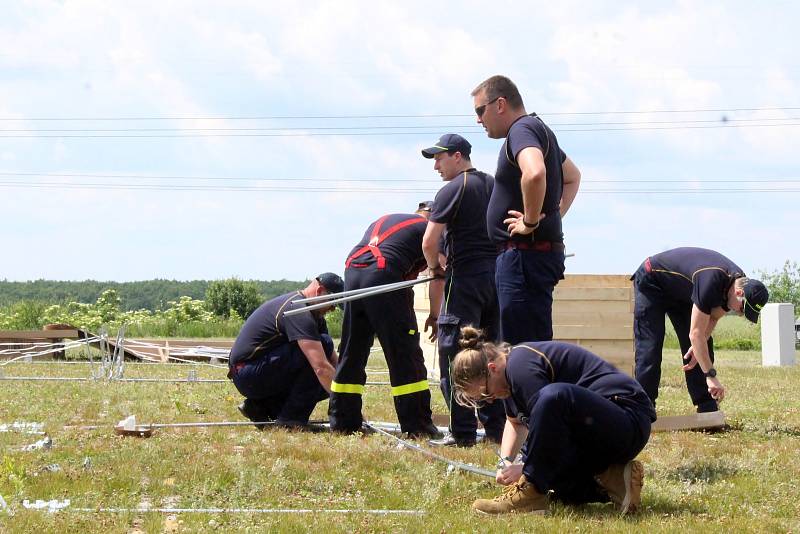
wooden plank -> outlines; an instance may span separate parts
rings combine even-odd
[[[175,339],[153,338],[136,338],[136,341],[162,346],[163,347],[168,343],[171,349],[180,348],[203,347],[230,349],[233,345],[235,340],[231,339],[224,340],[194,339]],[[147,348],[132,346],[136,350],[140,351]]]
[[[569,312],[558,310],[554,305],[553,318],[553,324],[563,326],[571,325],[576,326],[621,326],[632,328],[633,321],[633,317],[630,312],[626,311],[611,312],[603,311],[596,311],[588,313],[583,311],[577,312]]]
[[[581,339],[568,338],[564,339],[557,340],[580,345],[594,353],[605,355],[618,355],[615,357],[629,357],[633,360],[634,349],[633,340],[603,340]]]
[[[632,313],[633,309],[633,301],[621,300],[598,300],[594,301],[588,300],[555,300],[553,304],[553,313],[584,313],[588,314],[597,313]]]
[[[701,413],[681,416],[659,416],[652,426],[652,432],[662,432],[697,429],[718,429],[725,426],[725,414],[721,411]]]
[[[616,340],[628,340],[633,339],[633,331],[632,326],[586,326],[564,325],[553,325],[554,338],[559,339],[577,339],[581,340],[585,339]]]
[[[18,331],[10,330],[0,331],[0,341],[8,339],[9,340],[46,340],[70,338],[78,338],[79,334],[77,329],[63,330],[46,330],[24,331]]]
[[[620,274],[604,275],[580,274],[567,274],[564,280],[560,281],[557,287],[566,287],[597,288],[611,287],[626,288],[631,287],[632,282],[629,275]]]
[[[554,299],[557,300],[602,301],[628,301],[632,299],[632,288],[590,288],[568,287],[562,287],[556,286],[554,293]]]

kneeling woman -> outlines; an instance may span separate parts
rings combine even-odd
[[[582,347],[562,342],[529,342],[514,346],[486,342],[476,328],[466,327],[462,329],[461,351],[455,358],[452,370],[456,399],[462,405],[476,407],[497,399],[504,399],[507,417],[501,448],[504,465],[498,466],[497,482],[513,486],[493,500],[476,500],[472,507],[479,512],[494,514],[514,512],[545,512],[548,508],[548,493],[561,502],[573,504],[612,501],[624,514],[635,511],[639,505],[644,472],[642,464],[633,460],[649,440],[652,421],[656,419],[654,407],[640,385],[632,378]],[[522,450],[523,464],[510,462]]]

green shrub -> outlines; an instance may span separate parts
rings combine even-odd
[[[258,283],[251,281],[242,281],[236,278],[231,278],[226,280],[219,280],[211,282],[205,294],[205,304],[207,309],[216,315],[228,319],[233,313],[246,319],[264,300],[260,294]]]

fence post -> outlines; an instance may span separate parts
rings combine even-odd
[[[764,306],[761,312],[762,366],[791,366],[795,364],[795,330],[794,305],[785,303],[772,303]]]

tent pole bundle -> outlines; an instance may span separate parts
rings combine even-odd
[[[353,290],[317,296],[293,301],[292,304],[312,304],[283,312],[286,317],[351,301],[356,300],[411,287],[418,284],[428,282],[436,278],[434,277],[426,277],[417,279]]]

